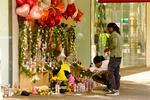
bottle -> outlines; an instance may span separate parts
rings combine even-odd
[[[57,83],[55,86],[55,92],[56,94],[60,94],[60,85]]]
[[[82,91],[82,83],[79,83],[79,93],[83,92]]]
[[[88,82],[88,92],[92,92],[92,83],[90,79]]]
[[[86,92],[85,91],[85,84],[83,82],[82,86],[81,90],[82,88],[82,93]]]
[[[73,86],[73,91],[76,92],[77,92],[77,85],[75,83]]]
[[[57,87],[58,89],[58,94],[60,94],[60,87],[59,83]]]
[[[79,85],[77,83],[77,93],[79,93]]]
[[[80,83],[78,83],[77,88],[77,92],[80,93],[81,92],[81,88]]]
[[[8,92],[8,96],[13,96],[13,94],[12,87],[11,89],[10,87],[8,91],[10,92]]]
[[[35,85],[32,89],[32,95],[36,95],[37,94]]]
[[[86,80],[85,83],[85,91],[88,91],[88,80]]]

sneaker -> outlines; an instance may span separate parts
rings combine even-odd
[[[114,90],[105,94],[107,96],[119,96],[119,90]]]
[[[107,88],[104,88],[103,91],[107,93],[113,92],[112,91],[112,90]]]

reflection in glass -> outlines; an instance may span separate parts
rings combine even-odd
[[[120,27],[123,40],[123,66],[141,66],[146,65],[146,58],[145,54],[146,42],[146,3],[104,3],[106,4],[102,3],[95,2],[95,7],[94,11],[95,15],[94,20],[95,26],[93,26],[94,28],[93,35],[94,35],[92,39],[94,39],[95,40],[93,44],[91,44],[96,46],[96,51],[95,51],[97,55],[104,55],[103,51],[105,47],[106,42],[109,37],[106,30],[107,23],[111,22],[115,22]]]

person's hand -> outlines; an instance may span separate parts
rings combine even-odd
[[[107,74],[109,72],[106,70],[101,71],[102,74]]]
[[[88,69],[85,73],[87,77],[88,76],[91,75],[92,72]]]
[[[97,72],[96,76],[97,75],[99,76],[103,73],[101,72]]]
[[[104,51],[104,53],[110,52],[110,49],[108,48],[107,47]]]
[[[99,76],[103,74],[104,74],[104,75],[108,73],[108,71],[106,70],[98,72],[97,71],[97,75],[99,75]]]

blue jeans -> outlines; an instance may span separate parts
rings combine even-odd
[[[108,74],[109,80],[112,86],[112,89],[119,90],[120,86],[120,71],[121,57],[111,57],[108,65]]]

